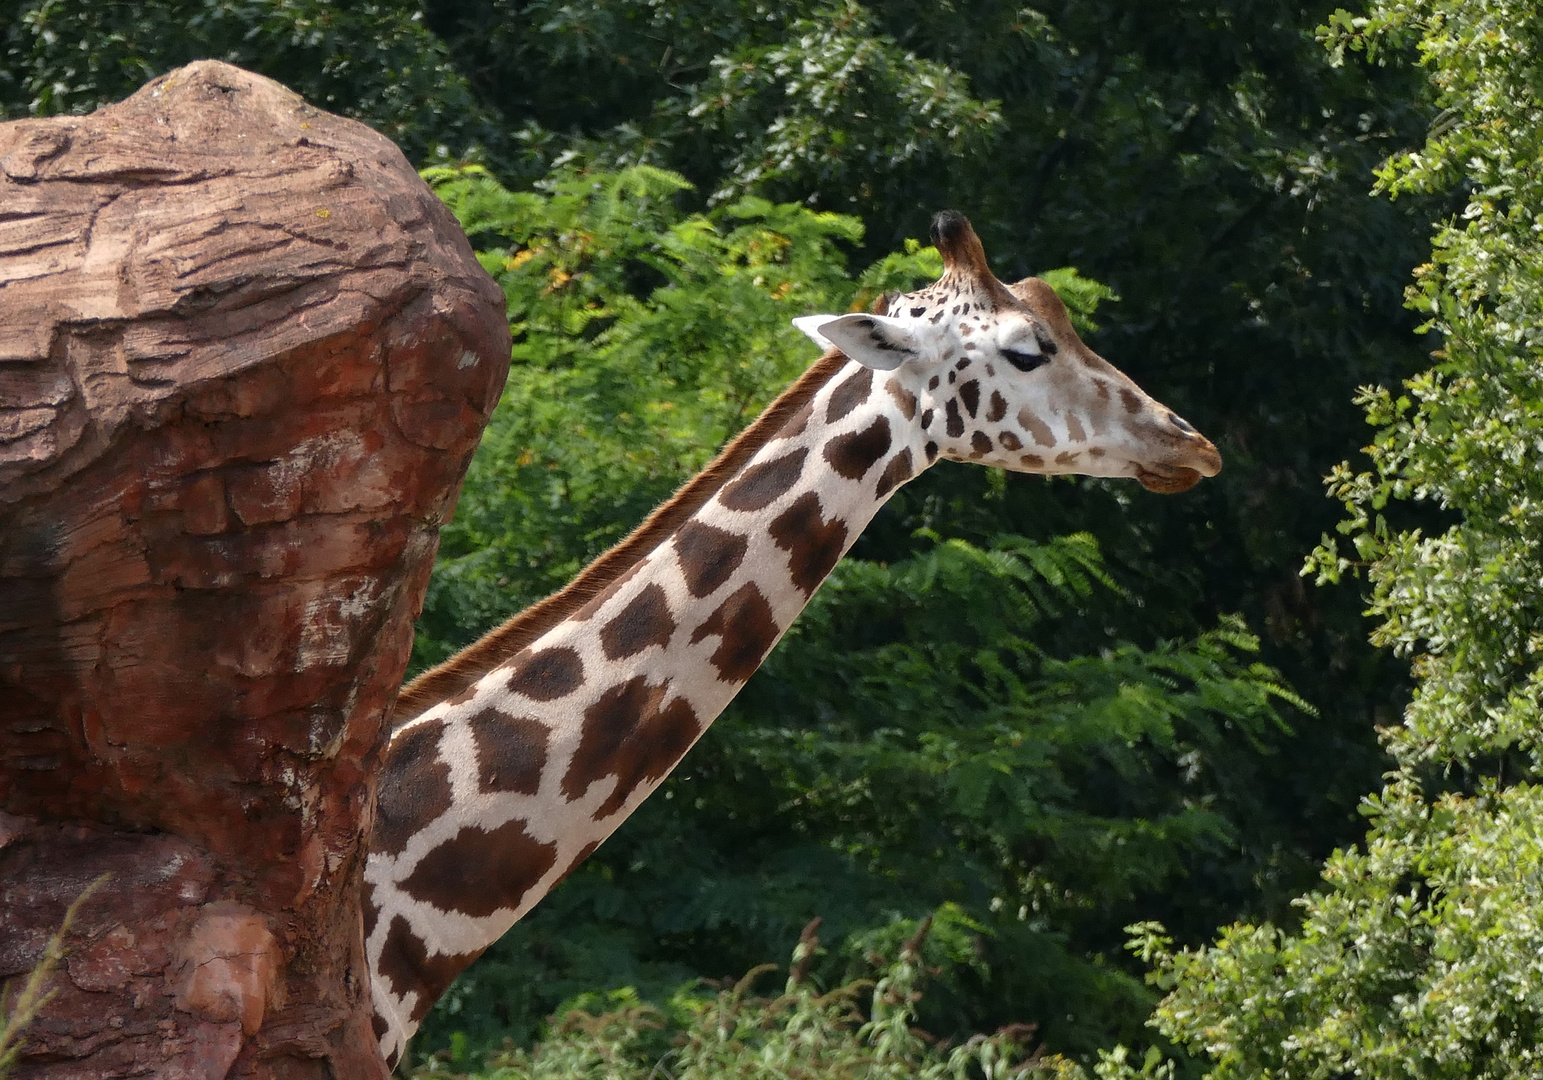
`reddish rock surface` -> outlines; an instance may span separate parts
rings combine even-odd
[[[0,124],[0,980],[29,971],[75,895],[104,872],[113,876],[82,908],[46,1014],[34,1025],[18,1077],[378,1077],[385,1073],[372,1039],[358,905],[361,848],[386,709],[398,688],[441,525],[505,377],[510,352],[503,300],[453,219],[388,140],[359,124],[318,111],[278,84],[222,64],[201,61],[152,82],[128,100],[90,115]]]

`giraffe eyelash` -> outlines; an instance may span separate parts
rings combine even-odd
[[[1001,355],[1011,364],[1020,371],[1027,373],[1050,362],[1050,357],[1042,353],[1032,353],[1023,351],[1007,349],[1000,349]]]

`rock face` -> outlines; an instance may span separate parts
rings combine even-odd
[[[385,713],[400,683],[438,535],[507,372],[509,345],[502,293],[480,268],[457,224],[390,142],[362,125],[315,110],[280,85],[226,65],[201,61],[153,81],[128,100],[90,115],[0,124],[0,980],[29,971],[73,898],[102,873],[113,875],[76,919],[54,998],[32,1029],[17,1077],[380,1077],[360,942],[359,873]]]

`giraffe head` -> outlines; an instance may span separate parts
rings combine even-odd
[[[932,238],[943,258],[946,271],[938,281],[916,292],[890,297],[876,313],[807,316],[793,322],[820,345],[838,347],[849,359],[890,376],[890,393],[911,397],[927,439],[925,451],[929,463],[938,456],[999,466],[1016,471],[1134,477],[1147,489],[1160,492],[1182,491],[1222,468],[1215,445],[1081,342],[1061,301],[1047,283],[1033,277],[1007,287],[990,272],[981,243],[964,215],[945,210],[933,221]]]

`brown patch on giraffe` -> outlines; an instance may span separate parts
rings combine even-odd
[[[833,424],[845,417],[869,398],[872,389],[873,371],[860,365],[858,371],[839,384],[832,390],[826,409],[826,423]]]
[[[620,660],[634,655],[653,645],[666,647],[676,627],[664,589],[658,583],[651,583],[645,587],[612,619],[600,630],[600,638],[606,657],[611,660]]]
[[[370,939],[378,922],[380,909],[373,899],[373,890],[367,887],[362,890],[361,905],[362,938],[366,943]]]
[[[900,409],[905,419],[909,420],[914,417],[917,409],[917,398],[913,393],[901,386],[898,380],[891,378],[885,383],[885,388]]]
[[[923,412],[921,419],[921,427],[924,429],[929,429],[934,417],[934,410],[928,409]]]
[[[467,720],[475,744],[479,787],[483,792],[511,792],[533,795],[537,792],[548,752],[549,732],[546,726],[535,719],[524,716],[512,716],[488,707]]]
[[[1022,447],[1022,442],[1015,434],[1009,431],[1001,431],[998,436],[998,441],[1005,450],[1012,451],[1019,451]]]
[[[867,427],[860,431],[840,435],[830,440],[823,451],[824,457],[838,474],[848,479],[861,479],[874,464],[889,450],[891,443],[890,425],[887,417],[879,416]]]
[[[562,622],[651,552],[703,505],[772,439],[794,436],[804,429],[813,397],[850,361],[837,349],[828,351],[748,426],[704,470],[675,493],[628,536],[585,568],[563,589],[529,607],[446,662],[417,677],[397,695],[393,723],[399,726],[467,686]]]
[[[640,559],[598,593],[575,612],[573,618],[579,621],[584,621],[590,618],[647,564]]]
[[[676,532],[674,540],[678,561],[689,592],[697,598],[706,597],[724,584],[740,566],[746,554],[748,543],[745,537],[698,521],[689,521]]]
[[[1056,464],[1064,466],[1072,466],[1081,453],[1072,451],[1066,451],[1057,455],[1054,460]]]
[[[780,458],[755,465],[749,468],[719,493],[718,501],[729,510],[752,512],[763,509],[789,490],[797,481],[802,472],[807,454],[807,449],[799,448]]]
[[[1112,410],[1106,405],[1092,409],[1085,417],[1092,437],[1098,438],[1107,434],[1110,429],[1110,414]]]
[[[1004,417],[1007,409],[1007,402],[998,391],[993,390],[990,396],[988,410],[985,418],[990,422],[998,422]]]
[[[804,403],[802,407],[787,420],[784,426],[775,433],[770,441],[784,440],[796,437],[804,432],[813,414],[813,402],[811,400]]]
[[[478,682],[469,684],[459,692],[451,696],[445,700],[445,704],[452,707],[462,704],[474,697],[478,691],[480,681]]]
[[[1071,413],[1066,413],[1069,441],[1076,443],[1084,442],[1086,439],[1086,434],[1084,429],[1077,417]]]
[[[992,451],[993,447],[991,439],[981,431],[977,430],[972,433],[971,442],[972,451],[970,455],[971,459],[979,460]]]
[[[438,755],[439,742],[446,725],[442,720],[432,720],[400,732],[389,743],[380,775],[377,811],[370,842],[371,850],[393,855],[400,853],[421,825],[436,818],[450,808],[452,801],[449,766]]]
[[[533,700],[542,702],[556,700],[574,692],[583,682],[583,663],[577,651],[569,646],[556,646],[533,652],[523,651],[511,660],[508,666],[511,672],[507,685],[508,690]]]
[[[1019,409],[1017,416],[1018,424],[1029,432],[1036,444],[1045,447],[1054,447],[1057,443],[1049,427],[1042,421],[1028,408]]]
[[[846,546],[847,526],[838,516],[827,522],[823,519],[820,501],[815,493],[807,492],[796,500],[772,522],[769,532],[778,547],[788,552],[792,582],[807,595],[811,595],[842,556]]]
[[[1020,457],[1020,463],[1023,467],[1030,468],[1042,468],[1044,465],[1044,460],[1040,455],[1032,454],[1025,454]]]
[[[650,685],[642,675],[609,689],[585,711],[580,740],[562,780],[562,792],[571,799],[579,798],[596,782],[609,775],[617,777],[616,787],[596,811],[596,817],[605,817],[619,810],[641,782],[661,779],[684,756],[704,728],[689,703],[678,695],[661,709],[660,704],[669,690],[669,683]]]
[[[694,644],[713,634],[721,638],[720,645],[710,658],[724,682],[742,682],[748,680],[758,667],[780,632],[769,604],[753,582],[746,584],[730,595],[692,635],[690,642]]]
[[[514,819],[489,830],[474,824],[464,826],[453,837],[428,851],[400,887],[409,895],[442,911],[459,912],[472,917],[487,917],[502,909],[516,909],[524,895],[550,870],[556,859],[556,846],[533,839],[520,819]]]
[[[886,466],[879,478],[876,490],[877,497],[882,498],[889,492],[911,478],[913,474],[913,466],[909,448],[901,450]]]
[[[1089,455],[1095,458],[1101,458],[1105,456],[1106,452],[1103,448],[1093,447],[1088,450]]]
[[[935,442],[929,441],[925,444],[924,452],[928,462],[930,463],[936,459],[939,450],[938,446]]]
[[[1141,399],[1135,392],[1128,388],[1121,388],[1119,392],[1120,397],[1126,411],[1131,414],[1139,412],[1141,408]]]
[[[977,414],[980,398],[980,387],[978,381],[972,379],[959,385],[958,394],[969,417],[973,419]]]
[[[377,1041],[382,1038],[389,1032],[390,1028],[389,1022],[377,1013],[372,1015],[371,1024],[372,1031]],[[388,1058],[388,1067],[394,1067],[395,1061]],[[392,1059],[395,1055],[395,1051],[392,1051]]]
[[[415,935],[404,917],[398,915],[393,917],[383,947],[378,968],[400,1000],[416,990],[417,998],[410,1012],[412,1022],[420,1021],[459,974],[485,951],[480,949],[468,954],[441,954],[429,956],[421,940]]]
[[[952,397],[945,403],[946,419],[946,431],[949,436],[955,438],[962,436],[965,429],[964,422],[959,412],[956,400]]]

